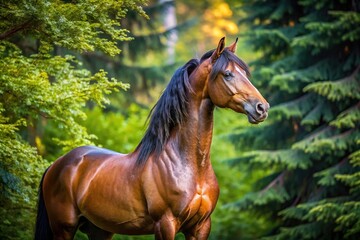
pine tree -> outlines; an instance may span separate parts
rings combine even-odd
[[[360,5],[358,1],[319,0],[315,2],[310,0],[292,1],[267,0],[265,1],[244,1],[244,10],[249,16],[240,22],[248,24],[249,31],[247,35],[249,43],[255,51],[260,51],[263,55],[251,65],[255,68],[252,81],[260,88],[272,106],[267,122],[257,127],[247,128],[230,136],[236,146],[243,146],[247,143],[252,143],[241,156],[232,160],[232,164],[238,165],[241,169],[256,173],[253,190],[233,204],[242,210],[247,210],[260,216],[266,216],[270,224],[267,231],[259,234],[267,239],[360,239],[360,130]]]

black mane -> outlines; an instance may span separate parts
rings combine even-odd
[[[191,86],[189,80],[190,75],[199,64],[199,60],[195,59],[192,59],[176,71],[160,98],[150,112],[150,120],[148,128],[143,138],[135,150],[139,150],[139,154],[137,158],[137,164],[140,165],[146,162],[146,161],[151,153],[155,152],[157,157],[161,152],[173,128],[183,123],[188,114],[188,110],[187,106],[188,100],[188,94],[191,90]]]
[[[145,163],[151,154],[155,152],[155,159],[159,156],[170,135],[171,131],[177,126],[181,125],[188,115],[188,102],[189,92],[192,91],[189,79],[190,74],[200,65],[200,63],[211,56],[214,50],[211,50],[205,54],[200,60],[196,59],[192,59],[176,71],[160,98],[150,112],[149,116],[150,120],[149,125],[143,138],[137,147],[135,151],[138,151],[138,156],[136,161],[137,165],[141,165]],[[210,80],[214,80],[217,74],[225,68],[229,62],[234,62],[246,71],[247,75],[250,75],[249,70],[246,64],[230,51],[225,50],[220,56],[215,63],[210,74]]]

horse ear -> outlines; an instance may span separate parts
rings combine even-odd
[[[221,38],[216,49],[213,53],[211,57],[212,63],[214,63],[220,56],[223,51],[224,51],[225,47],[225,37]]]
[[[237,47],[238,37],[237,37],[234,43],[233,42],[230,46],[226,47],[226,49],[234,53],[235,53]]]

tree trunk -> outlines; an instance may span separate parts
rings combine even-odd
[[[172,29],[174,29],[177,25],[176,14],[175,7],[174,3],[168,5],[162,15],[162,19],[164,27],[166,31]],[[168,56],[167,61],[168,64],[174,63],[175,59],[175,46],[178,38],[178,34],[176,30],[172,30],[167,37],[166,50]],[[159,0],[159,3],[162,4],[169,1],[170,0]]]

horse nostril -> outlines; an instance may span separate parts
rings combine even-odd
[[[256,111],[258,114],[262,114],[266,111],[264,105],[260,102],[259,101],[256,105]]]

